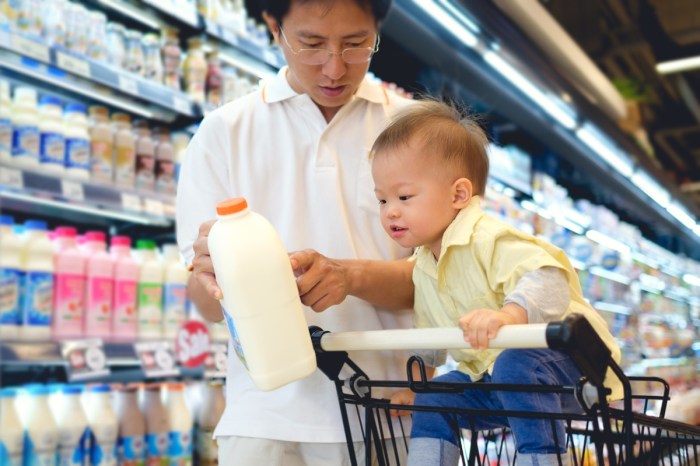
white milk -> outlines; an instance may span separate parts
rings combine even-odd
[[[21,317],[21,281],[23,277],[21,266],[21,240],[13,231],[14,220],[11,216],[3,215],[0,218],[0,340],[16,339]]]
[[[87,420],[80,398],[83,391],[81,386],[70,385],[62,387],[60,403],[56,417],[56,421],[58,429],[58,466],[81,466],[87,463],[89,451],[89,437],[90,433]]]
[[[181,383],[172,383],[168,385],[168,395],[167,408],[170,425],[168,452],[170,462],[170,466],[188,466],[192,464],[193,439],[193,417],[187,404],[184,397],[185,384]]]
[[[7,466],[22,466],[23,453],[24,431],[23,427],[17,415],[15,406],[16,394],[16,389],[7,388],[0,390],[0,465]]]
[[[12,122],[12,147],[11,154],[13,163],[24,166],[38,166],[39,162],[39,122],[37,104],[37,93],[36,89],[29,87],[18,87],[15,90],[11,116]]]
[[[24,445],[26,464],[33,466],[54,466],[56,462],[56,454],[58,442],[58,431],[54,417],[49,406],[48,399],[49,392],[47,386],[35,385],[25,389],[23,408],[27,411],[24,415],[25,441]]]
[[[112,407],[111,398],[111,388],[107,385],[98,385],[91,388],[88,394],[88,403],[87,416],[91,434],[90,457],[90,464],[93,466],[117,466],[116,451],[118,432],[118,419]]]
[[[51,322],[53,308],[54,280],[53,246],[48,236],[46,223],[38,220],[27,220],[24,225],[25,229],[23,246],[21,255],[22,267],[25,271],[22,319],[22,326],[20,330],[20,338],[27,340],[48,340],[50,336]]]
[[[201,384],[202,393],[200,407],[197,413],[197,435],[196,442],[201,466],[214,466],[218,464],[218,445],[216,439],[213,437],[215,429],[225,409],[225,400],[224,396],[223,383],[219,381],[208,381]]]
[[[163,290],[163,308],[164,314],[163,333],[165,338],[170,339],[174,339],[178,330],[186,320],[187,284],[188,276],[188,272],[181,258],[177,245],[173,244],[166,244],[162,246],[163,258],[164,279]]]
[[[316,360],[288,255],[274,227],[262,216],[249,210],[244,198],[234,198],[217,204],[217,221],[212,227],[207,240],[218,284],[222,290],[224,313],[238,355],[247,368],[253,381],[261,390],[271,390],[311,374],[316,369]]]
[[[140,265],[138,284],[137,310],[138,316],[138,337],[145,339],[156,339],[162,337],[163,307],[162,301],[163,287],[163,270],[162,265],[158,257],[155,242],[148,240],[138,240],[136,245],[137,258]]]

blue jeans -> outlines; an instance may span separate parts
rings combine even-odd
[[[525,411],[563,413],[561,412],[578,413],[582,411],[574,396],[569,394],[478,390],[467,390],[461,393],[417,393],[414,404],[418,406],[452,407],[470,409]],[[568,355],[564,353],[547,349],[510,349],[502,352],[496,360],[492,375],[485,374],[483,383],[557,385],[574,385],[582,375]],[[457,422],[460,428],[482,430],[509,426],[514,436],[517,450],[519,454],[546,454],[557,453],[551,421],[547,419],[492,416],[476,418],[472,426],[466,416],[457,416]],[[453,427],[454,417],[449,413],[414,411],[411,438],[431,438],[442,439],[459,446]],[[442,382],[471,382],[469,376],[457,370],[433,379]],[[555,421],[555,429],[560,453],[565,453],[564,421]]]

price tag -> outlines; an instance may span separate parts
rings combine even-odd
[[[66,53],[57,50],[56,55],[57,66],[71,73],[88,78],[91,76],[89,63],[82,59],[74,57]]]
[[[174,376],[181,374],[176,364],[176,360],[172,343],[165,341],[152,341],[150,342],[140,342],[134,344],[134,350],[141,363],[142,368],[147,378],[154,378]]]
[[[50,57],[49,48],[43,44],[26,38],[17,34],[12,34],[12,47],[21,54],[26,56],[46,63],[50,63]]]
[[[204,378],[226,378],[226,373],[228,361],[228,345],[224,343],[212,343],[210,346],[209,354],[205,362],[205,367]]]
[[[137,212],[142,212],[142,206],[140,197],[136,195],[128,193],[121,193],[121,202],[122,206],[125,210],[129,210]]]
[[[119,75],[118,78],[118,83],[119,89],[123,92],[133,95],[139,95],[138,84],[136,80],[127,76]]]
[[[5,167],[0,167],[0,184],[4,186],[9,188],[22,189],[24,188],[23,177],[23,173],[18,169],[9,168]]]
[[[67,180],[62,180],[61,183],[63,197],[72,200],[84,202],[85,198],[84,193],[84,189],[82,184],[78,182]]]
[[[175,343],[177,357],[180,364],[186,367],[192,368],[200,366],[206,362],[210,349],[210,340],[207,328],[202,322],[192,320],[184,323],[178,330]]]
[[[150,214],[156,216],[164,216],[164,212],[163,203],[159,200],[145,198],[145,211]]]
[[[173,107],[177,112],[189,115],[192,111],[192,106],[191,102],[187,99],[174,94],[173,99]]]
[[[61,353],[67,365],[67,373],[69,382],[76,381],[100,378],[109,374],[110,370],[108,366],[102,340],[98,339],[91,339],[87,340],[69,340],[61,342]]]

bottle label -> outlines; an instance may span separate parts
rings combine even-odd
[[[234,321],[233,317],[224,309],[223,312],[232,340],[232,344],[235,352],[238,357],[245,367],[247,370],[248,368],[247,363],[243,349],[238,335],[235,328]]]
[[[133,186],[135,181],[135,154],[134,149],[128,146],[117,146],[115,153],[115,183],[119,185],[128,186]]]
[[[112,428],[108,428],[103,433],[106,438],[114,440],[101,442],[97,437],[94,432],[91,433],[90,440],[90,462],[91,466],[117,466],[117,458],[116,453],[117,447],[116,442],[112,442],[116,439],[116,432]]]
[[[33,158],[38,161],[39,157],[39,130],[37,126],[33,125],[18,125],[13,128],[12,137],[12,157],[18,157],[25,156]]]
[[[8,268],[0,268],[0,324],[11,325],[16,325],[21,322],[20,315],[20,285],[21,275],[20,270]]]
[[[186,466],[191,465],[192,457],[192,435],[191,431],[171,431],[169,434],[169,438],[168,455],[170,459],[170,466]]]
[[[73,168],[90,170],[90,163],[89,140],[82,138],[66,138],[66,143],[65,164],[66,168]]]
[[[166,334],[174,334],[184,322],[186,313],[185,309],[187,296],[185,284],[178,284],[168,283],[164,285],[164,326]]]
[[[30,466],[54,466],[56,459],[55,444],[57,440],[53,433],[46,432],[42,432],[34,439],[27,433],[25,433],[24,450],[25,465]]]
[[[218,445],[215,439],[213,438],[214,430],[207,428],[200,428],[197,433],[197,450],[200,460],[204,462],[210,462],[218,460]]]
[[[25,286],[26,296],[24,304],[24,312],[23,321],[24,325],[35,326],[49,326],[51,323],[51,318],[53,302],[54,282],[54,277],[52,273],[46,272],[31,271],[26,273],[25,282]]]
[[[156,177],[156,191],[165,193],[174,194],[176,190],[175,163],[170,160],[157,160],[155,169]]]
[[[67,430],[63,438],[59,438],[58,457],[58,466],[81,466],[85,464],[87,450],[86,446],[88,442],[89,434],[89,430],[86,428],[77,440],[74,438],[74,434]]]
[[[110,182],[113,176],[112,144],[107,141],[101,141],[97,140],[90,143],[92,157],[91,164],[91,175],[94,180]]]
[[[154,189],[155,171],[155,160],[152,155],[136,154],[136,162],[135,183],[137,188],[153,190]]]
[[[113,332],[115,335],[126,334],[132,335],[136,333],[137,323],[136,309],[137,295],[137,285],[136,281],[118,280],[114,282],[114,325]]]
[[[8,159],[11,157],[12,143],[12,129],[11,120],[7,118],[0,118],[0,158]]]
[[[84,312],[85,278],[83,275],[70,274],[56,274],[55,278],[56,282],[55,289],[55,315],[53,323],[58,333],[64,333],[79,334],[81,330],[83,316]]]
[[[40,140],[39,159],[42,164],[54,164],[62,166],[64,165],[65,148],[65,139],[62,134],[51,132],[40,132]]]
[[[168,433],[160,433],[156,434],[146,434],[147,462],[147,466],[164,466],[168,464],[168,448],[169,438]]]
[[[161,332],[162,324],[162,285],[159,283],[139,283],[138,288],[138,310],[139,332],[149,334],[156,334]]]
[[[110,329],[112,316],[111,313],[112,309],[113,279],[106,277],[88,277],[88,301],[86,304],[87,309],[86,316],[86,328],[90,329],[93,334],[102,334],[109,333]]]
[[[16,435],[6,435],[0,442],[0,465],[15,466],[22,466],[23,456],[22,458],[24,437],[19,431]]]
[[[119,445],[118,449],[119,453],[119,464],[123,466],[144,466],[146,455],[146,445],[143,436],[128,436],[119,438]]]

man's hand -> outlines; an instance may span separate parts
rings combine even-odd
[[[213,265],[209,251],[208,244],[208,236],[211,229],[216,220],[212,220],[202,224],[199,229],[198,238],[193,242],[194,258],[191,264],[193,275],[199,283],[206,291],[209,296],[217,301],[221,299],[223,295],[221,290],[216,281]]]
[[[302,302],[317,312],[321,312],[334,305],[341,303],[349,295],[350,285],[350,275],[346,266],[340,261],[336,261],[328,258],[313,250],[308,249],[289,254],[291,265],[297,280],[297,285]]]
[[[468,341],[473,349],[487,349],[489,346],[489,340],[494,338],[502,326],[514,324],[525,324],[528,322],[526,310],[517,304],[510,303],[503,306],[502,310],[485,309],[487,308],[476,309],[461,317],[458,321],[458,326],[463,330],[465,341]]]

